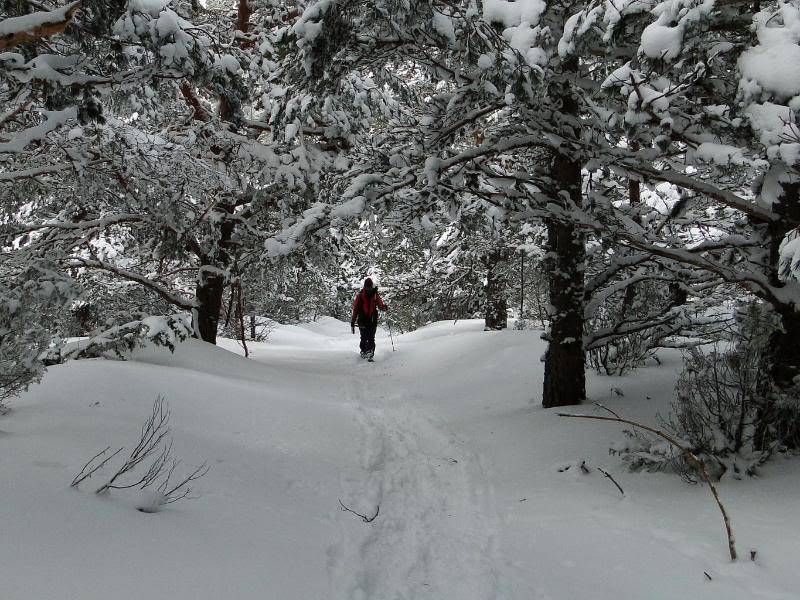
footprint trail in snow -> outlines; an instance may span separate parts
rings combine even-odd
[[[359,600],[397,600],[454,598],[468,600],[501,598],[498,554],[494,546],[491,495],[478,457],[442,423],[417,406],[401,391],[393,393],[391,376],[383,368],[380,374],[385,399],[366,394],[353,383],[348,391],[363,433],[362,472],[358,477],[342,482],[344,504],[370,517],[380,505],[380,514],[372,523],[364,523],[354,515],[344,512],[340,518],[342,541],[329,550],[331,583],[335,597]]]

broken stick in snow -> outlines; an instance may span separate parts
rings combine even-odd
[[[598,471],[599,471],[613,483],[618,489],[622,495],[624,495],[624,491],[620,485],[618,483],[608,472],[601,468],[597,467],[596,467]]]
[[[372,517],[368,517],[351,509],[343,504],[339,498],[340,505],[343,511],[349,512],[361,518],[364,523],[369,523],[375,520],[379,513],[380,507],[381,506],[377,505],[375,513]]]
[[[697,469],[704,481],[708,484],[717,505],[723,517],[731,560],[737,560],[737,553],[735,547],[735,542],[728,514],[719,497],[718,492],[707,472],[703,461],[671,436],[662,431],[631,420],[622,418],[616,413],[600,403],[596,403],[596,405],[614,416],[589,415],[565,413],[556,413],[561,417],[598,420],[622,423],[648,431],[660,437],[676,448],[680,450]]]

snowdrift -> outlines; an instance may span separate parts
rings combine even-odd
[[[379,334],[376,363],[361,362],[349,324],[328,317],[311,324],[276,327],[266,343],[250,343],[251,359],[243,358],[235,341],[223,340],[218,348],[190,339],[173,353],[156,347],[138,350],[129,361],[83,360],[56,366],[0,420],[0,477],[4,489],[0,512],[6,543],[0,546],[0,596],[5,600],[172,598],[177,599],[484,599],[796,599],[800,578],[793,564],[798,549],[800,473],[796,461],[780,461],[769,467],[761,480],[724,481],[719,489],[731,513],[741,555],[757,548],[757,561],[728,562],[721,520],[705,487],[687,485],[672,474],[629,474],[607,450],[621,435],[614,425],[563,420],[539,406],[543,344],[537,331],[483,332],[480,321],[441,322],[395,338],[394,353],[385,332]],[[173,453],[189,467],[206,461],[212,469],[195,487],[197,497],[148,515],[135,510],[136,492],[115,490],[106,498],[92,494],[100,475],[72,490],[68,485],[87,459],[106,446],[132,446],[157,394],[165,395],[172,409]],[[662,367],[647,367],[626,378],[591,377],[589,394],[629,416],[650,421],[667,409],[680,358],[665,352]],[[625,490],[624,496],[596,470],[597,465],[611,472]],[[369,524],[341,508],[339,503],[370,517],[380,505],[380,515]],[[578,466],[584,460],[592,472],[584,474]]]

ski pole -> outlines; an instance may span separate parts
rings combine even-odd
[[[396,351],[393,340],[392,332],[391,327],[391,319],[387,314],[387,322],[390,338],[391,343],[393,351],[394,352]]]

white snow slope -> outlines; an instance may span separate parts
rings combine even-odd
[[[708,490],[667,474],[630,474],[607,449],[622,436],[614,424],[563,419],[539,407],[542,343],[535,331],[482,332],[480,322],[439,323],[395,339],[396,353],[382,336],[374,365],[360,361],[348,325],[328,318],[306,326],[279,326],[266,344],[254,344],[251,359],[195,341],[183,343],[174,355],[163,349],[141,350],[133,361],[87,360],[55,367],[0,420],[0,573],[0,596],[3,600],[252,599],[266,600],[361,599],[528,600],[787,599],[800,597],[798,554],[800,463],[780,459],[768,467],[760,480],[722,481],[719,491],[730,512],[742,560],[729,562],[722,523]],[[164,394],[172,407],[173,451],[188,467],[206,460],[212,469],[195,487],[198,498],[170,505],[154,515],[137,512],[135,493],[115,490],[107,498],[93,495],[101,475],[72,490],[68,484],[89,457],[108,445],[132,447],[157,394]],[[663,366],[643,369],[624,379],[591,377],[590,395],[631,417],[650,420],[668,405],[680,357],[666,353]],[[625,497],[597,470],[585,475],[576,467],[582,460],[610,471],[625,489]],[[370,524],[340,509],[339,500],[358,513],[379,515]],[[625,395],[609,397],[612,386]]]

